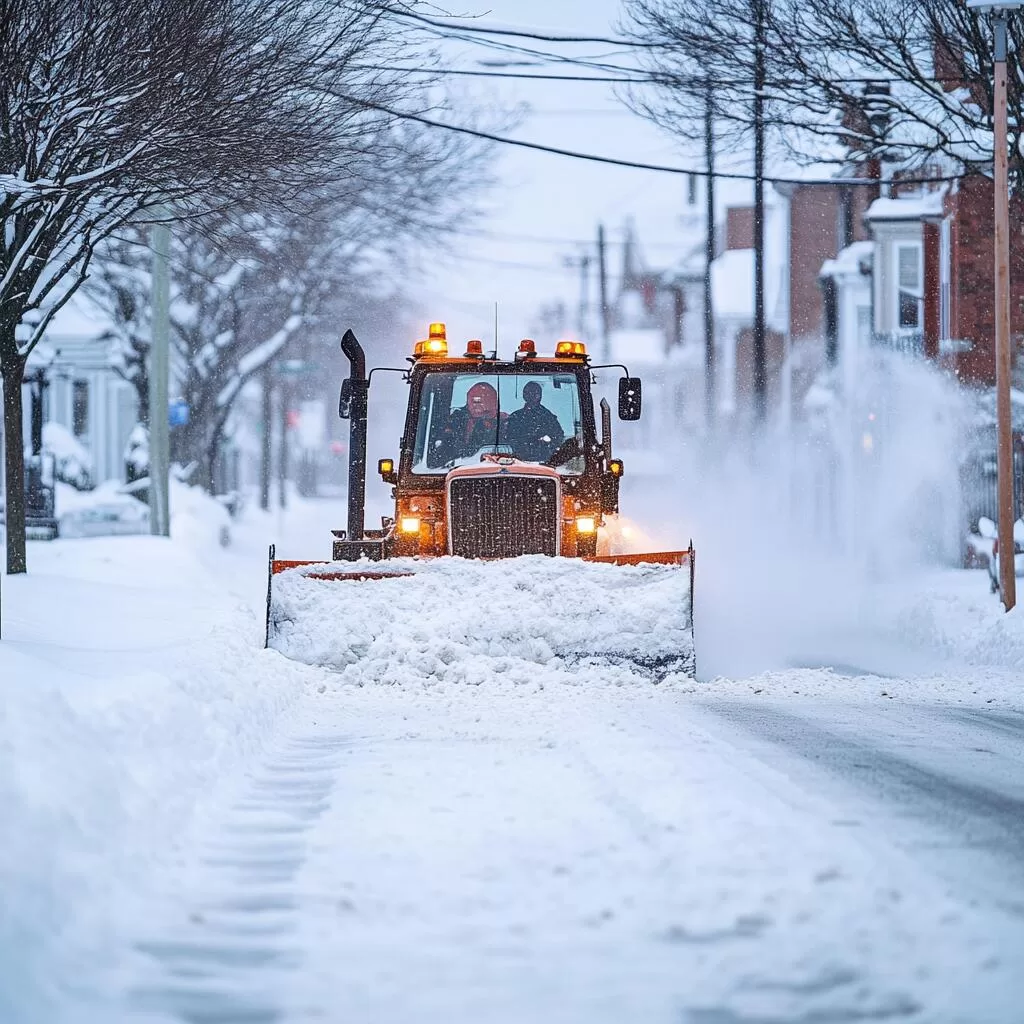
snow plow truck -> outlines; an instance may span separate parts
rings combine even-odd
[[[558,341],[552,354],[539,354],[532,339],[522,340],[511,361],[486,353],[481,340],[469,340],[463,352],[451,352],[444,323],[432,323],[425,339],[416,342],[407,368],[380,367],[367,372],[365,352],[351,329],[346,331],[340,346],[351,367],[340,391],[339,416],[349,422],[347,527],[334,530],[331,561],[280,560],[270,547],[266,610],[266,646],[282,648],[276,640],[294,624],[295,611],[278,592],[286,579],[317,588],[331,583],[363,588],[423,572],[437,560],[471,559],[478,562],[537,556],[595,564],[594,573],[605,573],[616,596],[623,583],[610,581],[617,571],[637,576],[628,586],[643,586],[646,572],[673,596],[673,650],[654,659],[690,674],[694,672],[693,620],[694,548],[641,553],[613,550],[623,462],[613,456],[611,406],[607,399],[593,400],[598,371],[618,371],[618,418],[632,422],[642,415],[642,383],[622,365],[594,366],[581,341]],[[380,529],[365,527],[367,428],[371,379],[381,372],[400,372],[409,388],[405,423],[397,458],[382,458],[377,467],[379,478],[393,489],[394,513],[382,518]],[[650,593],[636,596],[637,606],[650,607]],[[647,649],[636,656],[641,663],[652,658]]]

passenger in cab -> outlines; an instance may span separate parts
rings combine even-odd
[[[508,417],[505,432],[506,441],[511,446],[516,457],[524,461],[541,463],[549,459],[565,438],[564,432],[555,414],[541,404],[542,388],[538,382],[530,381],[523,388],[523,406]]]

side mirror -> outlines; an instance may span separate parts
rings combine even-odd
[[[342,419],[349,419],[351,412],[351,405],[353,394],[352,378],[345,378],[342,383],[340,392],[339,403],[339,417]]]
[[[642,407],[642,384],[640,378],[624,377],[619,379],[618,414],[620,419],[626,421],[635,421],[640,419]]]
[[[389,458],[383,458],[378,461],[378,472],[383,482],[390,484],[396,484],[398,481],[398,475],[395,469],[395,464],[393,459]]]

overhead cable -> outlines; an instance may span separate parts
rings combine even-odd
[[[592,162],[628,168],[704,178],[711,177],[718,179],[745,181],[755,181],[755,175],[739,172],[715,172],[710,174],[706,169],[688,168],[673,165],[657,164],[587,153],[503,136],[477,129],[452,124],[345,95],[340,96],[347,101],[398,118],[500,144]],[[774,184],[799,185],[823,185],[861,187],[876,187],[879,183],[877,179],[841,178],[808,179],[765,174],[761,180]],[[958,181],[963,174],[914,178],[899,178],[898,185],[919,185]]]

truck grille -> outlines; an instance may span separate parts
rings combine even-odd
[[[557,481],[549,478],[503,474],[494,476],[458,478],[449,484],[450,506],[451,554],[471,558],[506,558],[529,554],[557,555],[558,551],[558,526],[559,506]]]

